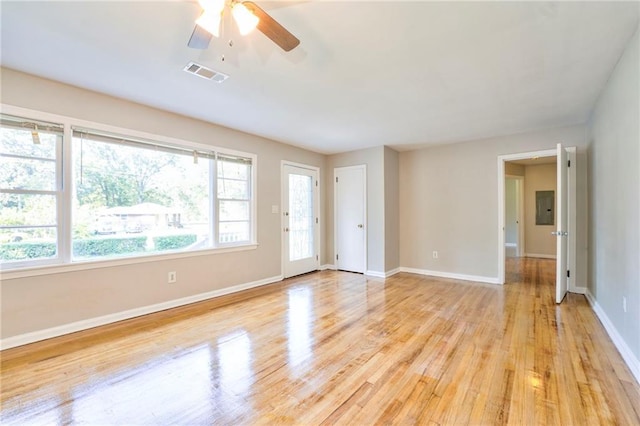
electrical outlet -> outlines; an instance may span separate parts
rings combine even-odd
[[[622,300],[623,308],[623,312],[626,313],[627,311],[627,302],[626,297],[623,296]]]
[[[432,255],[433,257],[433,259],[438,259],[438,251],[433,251]]]
[[[172,271],[168,273],[168,283],[175,283],[177,280],[177,273],[174,271]]]

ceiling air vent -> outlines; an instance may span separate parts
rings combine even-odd
[[[187,72],[208,80],[212,80],[218,83],[220,83],[227,79],[229,76],[225,74],[208,68],[193,62],[189,62],[183,70]]]

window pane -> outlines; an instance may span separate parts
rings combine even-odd
[[[218,160],[217,166],[218,174],[217,172],[218,177],[225,178],[237,179],[242,180],[248,180],[250,175],[250,164],[243,163],[230,161]]]
[[[57,256],[56,227],[48,227],[46,228],[24,228],[0,229],[0,261],[5,262],[53,258]]]
[[[237,199],[246,200],[250,198],[249,191],[249,186],[248,181],[226,179],[218,178],[218,197],[225,199]]]
[[[247,221],[239,222],[226,222],[220,223],[219,228],[219,242],[222,244],[226,243],[230,243],[242,241],[248,241],[250,238],[250,223]]]
[[[56,158],[56,144],[58,136],[48,133],[38,132],[39,144],[34,143],[33,137],[31,131],[27,129],[16,129],[3,127],[1,130],[1,136],[0,153],[7,154],[54,159]]]
[[[219,203],[220,206],[219,219],[221,222],[228,221],[244,221],[249,220],[249,201],[233,201],[221,200]]]
[[[2,213],[0,216],[0,226],[41,226],[46,225],[55,226],[56,222],[56,195],[14,194],[4,193],[0,195],[0,208]]]
[[[209,165],[211,160],[201,158],[194,165],[193,157],[150,149],[100,142],[89,139],[74,138],[74,171],[76,190],[74,198],[73,251],[74,258],[116,257],[173,250],[189,250],[211,246],[209,185],[210,181]]]
[[[56,163],[53,161],[46,161],[30,159],[3,157],[0,166],[0,188],[7,189],[22,189],[33,190],[56,191]]]
[[[289,259],[292,261],[312,257],[314,250],[314,245],[313,186],[313,180],[311,176],[303,175],[289,174],[289,225],[290,229],[289,236]]]

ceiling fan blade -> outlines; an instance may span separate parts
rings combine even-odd
[[[188,43],[188,47],[196,49],[207,49],[212,38],[212,35],[207,31],[198,25],[196,25],[191,36]]]
[[[300,40],[291,33],[252,1],[246,1],[242,3],[255,15],[260,19],[256,28],[285,51],[288,52],[300,44]]]

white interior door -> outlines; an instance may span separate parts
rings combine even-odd
[[[334,171],[335,178],[334,182],[335,220],[335,253],[336,269],[361,273],[365,273],[366,262],[366,166],[360,166],[337,168]]]
[[[282,208],[283,238],[283,270],[285,278],[305,273],[319,269],[318,244],[319,240],[318,207],[319,202],[318,193],[318,169],[307,168],[284,164],[283,169],[283,204]]]
[[[567,292],[567,270],[568,212],[568,167],[567,152],[561,144],[557,144],[557,208],[556,212],[557,222],[557,229],[554,233],[557,239],[556,260],[556,303],[561,303]]]
[[[517,196],[517,227],[518,229],[517,234],[518,238],[517,247],[517,257],[524,257],[525,249],[524,251],[525,243],[525,221],[524,216],[525,212],[524,205],[524,178],[517,178],[516,192]]]

